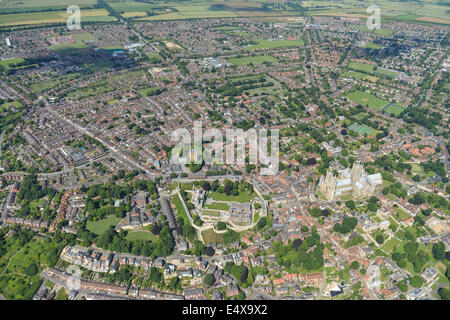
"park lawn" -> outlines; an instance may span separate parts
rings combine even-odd
[[[303,40],[300,39],[296,40],[274,40],[260,39],[256,39],[257,44],[246,47],[247,50],[258,49],[272,49],[286,47],[296,47],[303,46],[304,44]]]
[[[120,218],[113,216],[112,216],[96,221],[88,221],[86,227],[88,230],[98,235],[100,235],[104,233],[110,226],[115,226],[119,223],[120,219]]]
[[[249,56],[238,58],[232,58],[228,59],[230,62],[237,66],[247,65],[252,64],[261,64],[265,62],[276,62],[278,61],[275,57],[267,55],[258,55],[256,56]]]
[[[393,237],[388,240],[381,246],[381,250],[382,250],[386,253],[390,253],[393,249],[396,246],[402,242],[398,239],[394,237]]]
[[[214,202],[210,204],[205,204],[205,208],[210,209],[220,210],[227,211],[229,210],[229,205],[226,203]]]
[[[98,40],[95,36],[88,32],[84,32],[80,33],[76,33],[72,34],[73,38],[78,42],[87,41],[91,41]]]
[[[181,185],[181,189],[184,190],[193,190],[193,182],[188,182],[190,183],[182,183]]]
[[[229,196],[224,193],[220,193],[216,191],[215,192],[211,192],[209,195],[210,197],[217,201],[234,202],[248,202],[252,199],[254,198],[255,194],[251,194],[247,191],[245,191],[239,192],[239,195],[235,196],[231,195]]]
[[[366,105],[370,108],[375,110],[380,111],[389,104],[388,103],[388,102],[384,100],[378,98],[369,93],[357,90],[347,95],[347,98],[353,102],[361,105],[366,106]]]
[[[224,239],[223,234],[219,234],[214,232],[213,228],[212,228],[202,232],[202,237],[204,241],[204,243],[208,244],[211,243],[224,243]]]
[[[142,240],[149,241],[147,240],[154,241],[158,239],[158,237],[157,236],[150,232],[144,231],[131,231],[133,232],[129,232],[126,237],[126,240],[133,241],[138,240]]]
[[[156,95],[159,89],[158,87],[148,87],[146,88],[137,90],[139,91],[137,92],[143,96],[151,96]]]
[[[181,200],[178,194],[176,194],[172,196],[172,201],[174,204],[177,210],[179,217],[181,217],[183,220],[185,225],[190,225],[190,222],[188,218],[187,213],[185,210]]]

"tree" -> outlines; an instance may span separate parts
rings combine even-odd
[[[205,254],[209,256],[213,256],[215,253],[215,252],[214,248],[213,248],[209,246],[205,247]]]
[[[437,260],[444,260],[445,258],[445,247],[444,243],[440,242],[436,243],[434,243],[432,247],[432,251],[433,257]]]
[[[422,277],[418,276],[414,276],[414,277],[410,279],[410,284],[415,288],[419,288],[423,285],[424,281],[424,279]]]
[[[209,182],[207,180],[202,186],[203,190],[208,191],[212,190],[211,189],[211,186]]]
[[[354,210],[355,208],[355,204],[353,200],[349,200],[345,202],[346,207],[350,209],[350,210]]]
[[[217,230],[225,230],[227,227],[225,223],[221,221],[220,220],[217,224]]]
[[[440,296],[442,300],[450,300],[450,289],[448,288],[440,288],[438,291],[438,293]]]
[[[360,266],[359,262],[355,260],[355,261],[352,262],[350,266],[351,269],[357,270]]]
[[[377,235],[375,241],[376,239],[377,243],[381,244],[380,245],[384,243],[384,239],[383,235],[379,234],[381,235]]]
[[[257,223],[257,228],[260,229],[264,228],[266,226],[267,222],[267,221],[266,217],[262,217]]]
[[[406,292],[408,291],[408,287],[406,283],[403,281],[398,283],[398,287],[402,292]]]
[[[204,280],[205,285],[210,286],[214,285],[216,279],[215,278],[213,274],[209,273],[205,275]]]

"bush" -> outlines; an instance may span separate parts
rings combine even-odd
[[[424,279],[422,277],[418,276],[414,276],[414,277],[410,279],[410,284],[415,288],[419,288],[423,285],[424,281]]]
[[[214,285],[215,281],[215,278],[213,274],[208,274],[204,277],[204,281],[205,285],[210,286]]]

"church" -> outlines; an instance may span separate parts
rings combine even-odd
[[[348,168],[338,171],[337,177],[331,168],[327,171],[326,177],[322,176],[319,181],[318,190],[324,195],[327,200],[332,200],[339,199],[343,196],[350,195],[354,198],[360,199],[376,194],[382,187],[382,177],[380,173],[369,175],[366,174],[362,165],[356,161],[351,169]]]

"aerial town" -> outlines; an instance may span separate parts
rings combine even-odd
[[[446,1],[314,1],[249,1],[44,0],[0,1],[0,300],[450,300],[450,186],[448,177],[450,142],[450,7]],[[249,161],[254,145],[247,139],[251,130],[280,134],[276,147],[272,141],[267,148],[277,150],[278,171],[265,175],[266,163]],[[172,133],[183,129],[191,133],[199,122],[204,132],[236,132],[234,139],[201,140],[199,153],[179,151]],[[211,150],[235,153],[241,143],[244,161],[193,161]],[[368,20],[370,3],[381,9],[381,23],[372,29]],[[78,26],[68,11],[72,4],[82,13]],[[173,161],[176,156],[185,156],[186,164]]]

